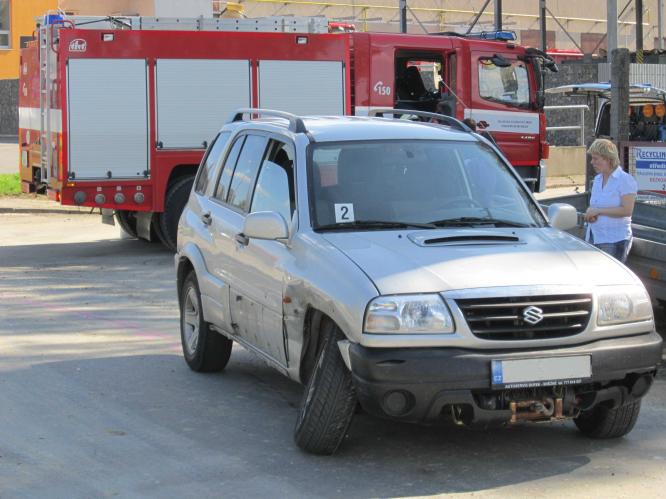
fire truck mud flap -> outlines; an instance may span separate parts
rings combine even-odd
[[[137,236],[148,241],[152,241],[151,225],[153,222],[153,212],[136,212],[137,230]]]
[[[114,209],[103,208],[101,209],[102,223],[105,224],[115,226],[114,213]]]

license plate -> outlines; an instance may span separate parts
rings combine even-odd
[[[591,378],[591,359],[589,355],[556,357],[506,360],[493,360],[491,367],[491,380],[493,388],[529,388],[546,386],[578,384]]]

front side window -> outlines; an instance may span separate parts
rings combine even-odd
[[[509,66],[503,67],[495,65],[490,58],[480,58],[478,62],[479,94],[481,98],[494,102],[520,107],[528,108],[530,104],[530,95],[528,71],[525,62],[521,61],[512,61]]]
[[[431,141],[375,141],[314,144],[311,149],[308,180],[311,194],[311,213],[315,229],[325,226],[343,228],[345,223],[359,226],[366,222],[417,224],[428,224],[432,227],[486,223],[498,226],[543,226],[545,222],[537,207],[515,177],[492,149],[477,142]]]
[[[246,139],[236,165],[231,182],[226,202],[244,212],[248,212],[250,207],[250,202],[257,173],[263,159],[268,139],[266,137],[257,135],[248,135]]]
[[[10,46],[11,33],[10,32],[10,25],[11,21],[9,0],[0,0],[0,48],[9,48]]]
[[[212,183],[220,156],[224,149],[228,140],[230,133],[228,132],[221,132],[216,138],[214,142],[208,150],[200,167],[199,170],[195,186],[195,191],[200,194],[205,194],[209,185]]]
[[[295,208],[294,156],[293,148],[278,141],[273,141],[269,147],[269,153],[263,163],[257,181],[251,207],[251,212],[264,211],[275,211],[281,214],[288,223],[291,219]]]

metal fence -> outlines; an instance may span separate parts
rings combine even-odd
[[[666,65],[660,64],[640,64],[630,63],[629,84],[638,84],[645,83],[650,84],[654,87],[662,89],[666,89]],[[610,64],[606,63],[599,63],[599,82],[609,82],[611,79],[611,73]]]
[[[590,110],[588,105],[554,105],[552,106],[544,106],[544,111],[563,110],[579,110],[579,125],[552,126],[546,127],[546,131],[580,130],[580,145],[585,145],[585,112]]]

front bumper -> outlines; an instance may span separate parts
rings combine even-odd
[[[482,350],[439,348],[409,348],[389,349],[367,348],[355,343],[350,348],[350,363],[359,401],[367,412],[380,416],[410,422],[428,422],[440,419],[444,406],[461,405],[471,406],[476,420],[506,420],[509,415],[506,411],[496,410],[488,411],[478,406],[473,395],[477,392],[491,391],[491,361],[496,360],[524,359],[572,355],[591,355],[592,378],[584,383],[592,383],[600,389],[613,383],[626,380],[627,386],[623,393],[631,392],[629,382],[641,374],[653,374],[661,360],[662,352],[662,338],[654,332],[628,337],[605,339],[586,344],[554,348],[522,350]],[[410,409],[397,412],[391,398],[408,399]]]

